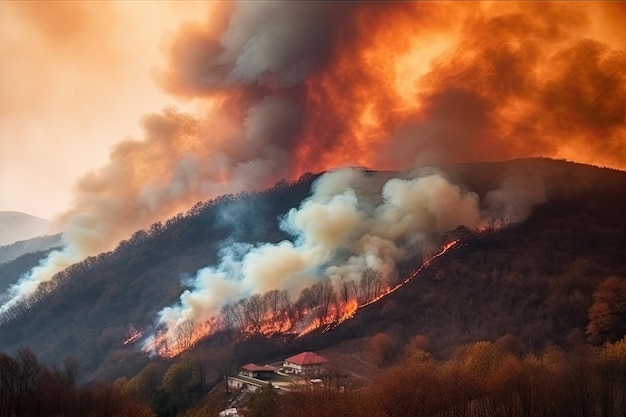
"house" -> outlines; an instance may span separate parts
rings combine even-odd
[[[241,415],[237,412],[239,411],[235,408],[229,408],[219,412],[219,417],[238,417]]]
[[[266,380],[272,378],[275,374],[278,369],[268,365],[259,366],[253,363],[249,363],[240,367],[239,371],[239,375],[257,379]]]
[[[297,355],[285,359],[283,363],[283,369],[285,373],[300,374],[308,376],[317,376],[323,373],[326,365],[328,364],[328,360],[313,352],[304,352]]]
[[[260,366],[253,363],[249,363],[239,368],[237,375],[233,375],[227,376],[227,384],[230,389],[246,389],[251,391],[255,391],[260,387],[267,384],[267,380],[271,379],[276,373],[277,368],[267,365]]]

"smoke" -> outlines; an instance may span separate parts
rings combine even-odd
[[[462,225],[472,228],[476,227],[480,218],[478,197],[447,180],[440,171],[421,170],[418,177],[390,178],[383,174],[370,175],[355,169],[344,169],[325,174],[314,183],[311,196],[283,217],[280,227],[292,235],[292,240],[254,246],[235,244],[222,250],[222,261],[217,267],[202,269],[189,281],[191,288],[182,294],[179,304],[165,308],[159,315],[160,322],[166,324],[173,336],[177,326],[188,320],[204,321],[218,314],[223,305],[254,294],[261,294],[274,289],[288,290],[293,295],[298,295],[301,290],[327,277],[338,287],[342,282],[359,281],[365,270],[369,268],[379,271],[389,284],[396,270],[396,264],[408,257],[408,249],[420,243],[435,245],[443,233]]]
[[[482,3],[478,5],[419,2],[388,3],[354,2],[339,6],[323,2],[242,2],[216,4],[207,22],[183,25],[166,43],[167,66],[154,72],[155,80],[165,91],[196,105],[193,115],[171,108],[143,117],[144,138],[127,140],[114,147],[107,164],[78,181],[72,208],[61,216],[67,248],[52,255],[11,290],[12,303],[28,295],[67,265],[111,248],[134,231],[182,211],[199,201],[225,193],[266,187],[283,178],[295,178],[304,173],[357,165],[371,168],[401,170],[428,159],[460,161],[495,160],[539,155],[626,168],[625,31],[620,6],[607,3]],[[367,264],[390,270],[412,239],[429,239],[460,224],[474,226],[480,217],[475,197],[435,174],[392,180],[371,191],[361,174],[340,170],[319,182],[312,198],[286,216],[283,226],[295,234],[294,242],[256,247],[241,258],[224,257],[241,268],[227,274],[222,267],[201,272],[194,290],[184,295],[179,316],[215,310],[196,301],[210,280],[225,294],[207,301],[209,306],[219,306],[220,301],[277,286],[294,290],[319,278],[319,267],[333,261],[335,254],[348,252],[345,269],[331,264],[333,278],[356,274]],[[526,217],[527,208],[542,198],[531,191],[519,195],[506,189],[528,189],[514,181],[487,197],[486,205],[507,220]],[[243,284],[232,285],[233,275]]]
[[[484,200],[485,207],[483,215],[490,221],[502,224],[518,223],[524,221],[531,213],[533,206],[542,203],[546,201],[546,195],[545,186],[542,180],[538,175],[534,175],[530,173],[512,173],[501,181],[500,187],[487,193]]]

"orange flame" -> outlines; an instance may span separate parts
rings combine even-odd
[[[345,302],[334,303],[329,309],[325,317],[315,317],[312,311],[306,310],[302,312],[303,322],[308,322],[299,330],[295,330],[298,324],[291,319],[286,320],[285,317],[277,318],[268,312],[256,326],[250,326],[242,330],[243,336],[256,334],[268,337],[278,334],[285,334],[292,331],[300,337],[324,326],[323,332],[333,329],[345,321],[354,317],[359,309],[374,303],[394,292],[414,278],[423,270],[429,266],[433,261],[459,245],[460,240],[456,239],[444,245],[440,251],[432,256],[400,283],[392,287],[388,287],[374,298],[361,304],[354,298],[350,298]],[[142,350],[146,352],[152,352],[162,357],[172,358],[195,346],[199,341],[209,336],[220,327],[219,318],[214,317],[207,321],[197,324],[185,331],[172,334],[165,332],[155,335],[147,341]]]
[[[138,331],[135,332],[123,342],[123,345],[128,345],[136,341],[140,338],[142,337],[142,333]]]
[[[219,318],[215,317],[205,321],[191,324],[187,327],[179,327],[173,334],[169,332],[164,332],[158,333],[151,337],[143,346],[142,351],[156,354],[161,357],[166,358],[172,358],[194,347],[200,341],[211,335],[218,326]]]

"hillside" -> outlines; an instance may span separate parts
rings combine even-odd
[[[34,216],[19,212],[9,211],[0,212],[0,241],[0,246],[8,245],[18,241],[22,241],[51,233],[52,225],[50,221]]]
[[[11,244],[0,247],[0,264],[7,263],[12,261],[26,254],[41,251],[45,251],[62,246],[61,234],[57,234],[55,235],[51,235],[41,236],[21,241],[18,241]]]
[[[410,340],[416,337],[424,337],[428,342],[429,350],[442,359],[448,357],[460,346],[483,340],[494,341],[508,333],[518,338],[524,351],[539,351],[552,344],[568,349],[573,349],[587,343],[588,310],[594,302],[593,294],[600,284],[612,276],[626,277],[626,220],[622,214],[626,208],[626,176],[623,172],[567,163],[562,161],[527,160],[488,164],[470,164],[457,167],[456,174],[465,178],[469,186],[484,193],[505,175],[522,171],[532,175],[541,175],[546,186],[547,201],[535,208],[526,221],[511,227],[474,235],[466,239],[464,245],[447,253],[398,290],[375,303],[358,310],[356,316],[328,332],[316,332],[297,339],[287,346],[268,343],[260,350],[257,342],[247,348],[240,348],[241,355],[234,362],[246,362],[250,356],[260,362],[275,359],[277,350],[282,356],[310,349],[321,350],[338,363],[368,362],[368,342],[373,336],[387,340],[386,357],[380,364],[392,362]],[[619,340],[624,332],[612,336],[612,340]],[[626,312],[622,312],[621,321],[626,320]]]
[[[535,208],[527,220],[514,226],[469,238],[464,246],[437,260],[414,280],[379,302],[362,309],[356,317],[325,336],[338,341],[357,335],[372,335],[382,332],[403,342],[416,335],[427,335],[432,351],[447,357],[458,345],[483,340],[494,340],[508,333],[519,337],[527,350],[538,350],[552,343],[569,348],[584,344],[589,308],[593,302],[593,294],[598,285],[611,276],[626,276],[626,220],[623,215],[626,210],[626,173],[553,161],[514,161],[508,167],[545,175],[548,201]],[[459,171],[475,189],[498,176],[498,164],[473,164],[461,167]]]
[[[536,206],[526,221],[511,227],[468,237],[464,245],[438,259],[415,279],[380,301],[359,310],[356,317],[325,333],[314,332],[287,344],[274,340],[251,340],[236,347],[233,363],[274,359],[287,353],[313,349],[342,350],[341,345],[357,338],[385,334],[398,349],[417,334],[427,337],[435,354],[445,357],[461,344],[485,339],[494,340],[507,333],[517,335],[527,349],[538,349],[551,342],[566,347],[584,342],[587,314],[594,290],[609,276],[625,276],[626,221],[621,214],[626,211],[626,173],[554,160],[532,159],[495,163],[470,164],[447,167],[450,173],[482,198],[508,178],[524,178],[544,184],[546,202]],[[58,278],[61,285],[30,300],[31,309],[20,311],[17,318],[0,326],[0,351],[11,351],[20,345],[29,345],[42,360],[52,364],[68,354],[81,357],[84,377],[114,378],[120,375],[133,376],[148,360],[137,348],[121,345],[132,329],[150,329],[157,311],[176,301],[184,288],[180,279],[218,261],[217,255],[224,242],[229,240],[248,243],[279,242],[288,236],[278,228],[277,218],[296,206],[309,194],[313,175],[293,185],[282,184],[268,191],[224,198],[198,205],[188,212],[133,236],[114,251],[91,258],[64,271]],[[198,348],[209,353],[213,346],[209,339]]]
[[[289,187],[282,183],[268,191],[235,196],[223,196],[214,201],[196,205],[187,213],[182,213],[164,223],[154,224],[149,231],[139,231],[113,251],[90,258],[63,271],[56,279],[63,284],[50,292],[44,288],[30,300],[33,306],[17,319],[0,326],[0,351],[12,351],[22,345],[28,345],[45,362],[54,363],[61,357],[75,355],[81,358],[83,370],[87,378],[93,377],[100,367],[119,366],[115,372],[133,373],[133,366],[126,369],[119,356],[129,355],[137,367],[137,354],[132,348],[118,351],[131,328],[151,328],[157,312],[162,308],[175,302],[183,289],[181,278],[217,261],[217,254],[224,241],[230,239],[242,242],[277,242],[287,237],[277,226],[277,217],[307,197],[313,176]]]

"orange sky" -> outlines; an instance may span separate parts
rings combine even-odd
[[[30,2],[0,2],[0,209],[21,211],[51,219],[63,211],[80,223],[86,214],[102,229],[126,222],[120,236],[225,191],[264,186],[278,178],[345,165],[365,165],[372,168],[400,169],[441,154],[452,160],[493,160],[532,156],[550,156],[624,169],[626,165],[626,110],[624,84],[626,61],[626,6],[607,2],[486,2],[472,3],[434,2],[311,4],[283,2],[273,5],[251,2],[231,6],[225,3],[192,1]],[[173,104],[190,115],[162,109]]]
[[[77,179],[89,171],[105,164],[112,145],[128,136],[140,137],[139,121],[144,114],[160,110],[165,106],[177,102],[157,88],[151,75],[154,69],[162,64],[162,45],[164,35],[173,33],[183,21],[205,21],[207,5],[202,2],[129,1],[85,2],[80,1],[58,2],[48,0],[41,2],[24,2],[0,1],[0,98],[0,211],[9,210],[21,211],[49,219],[69,206],[73,187]]]

